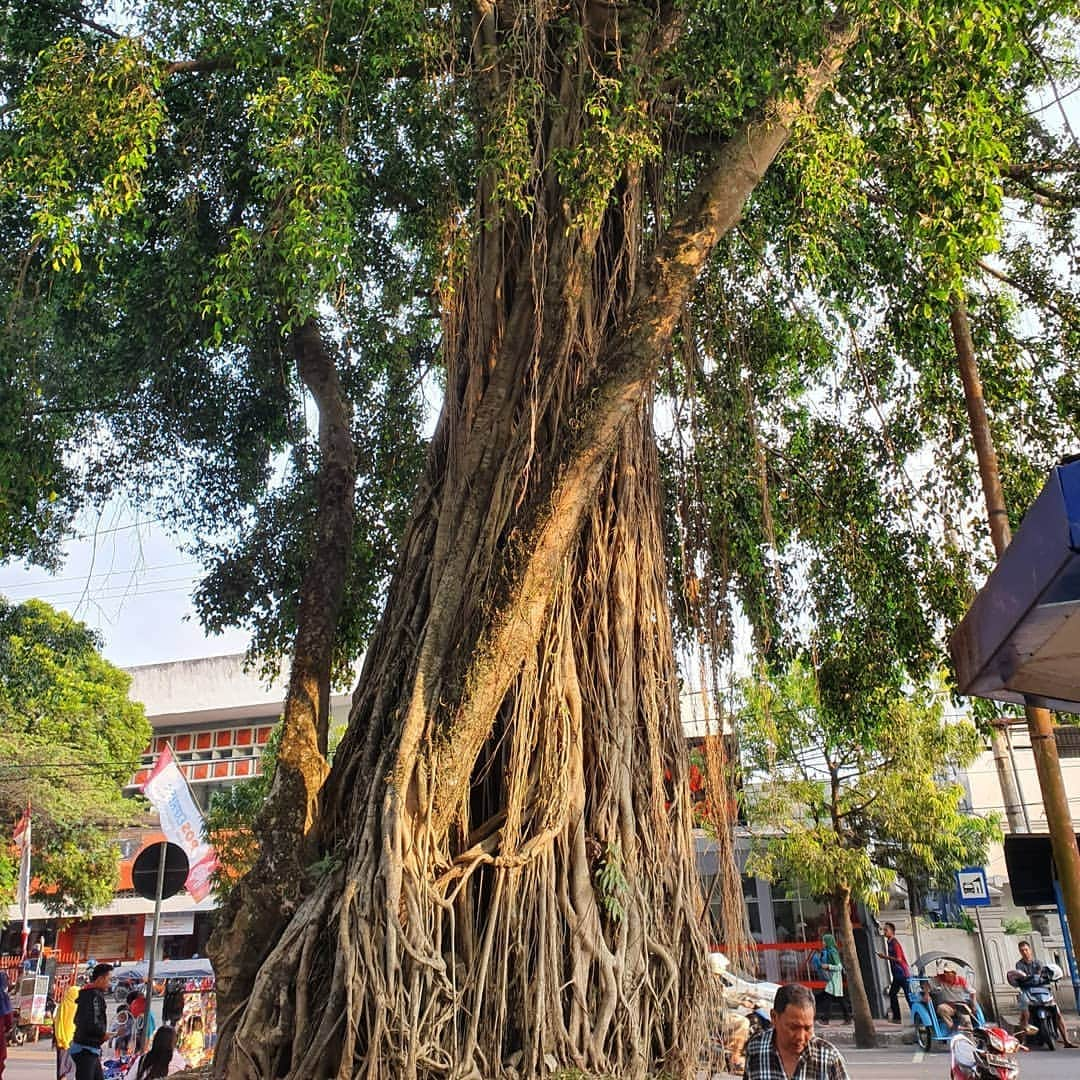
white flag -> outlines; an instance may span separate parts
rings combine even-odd
[[[187,892],[198,902],[211,893],[210,877],[218,866],[218,861],[214,848],[205,840],[203,818],[195,803],[185,778],[174,758],[168,743],[160,754],[150,775],[140,790],[158,811],[162,830],[168,840],[184,849],[189,861],[189,871],[186,883]]]

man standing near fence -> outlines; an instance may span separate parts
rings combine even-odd
[[[904,951],[897,938],[895,926],[892,922],[885,922],[883,932],[886,943],[886,953],[878,952],[877,956],[889,962],[891,978],[891,983],[887,991],[890,1002],[891,1018],[893,1023],[902,1023],[902,1017],[899,1004],[899,995],[902,990],[910,1011],[911,1002],[908,982],[910,970]]]

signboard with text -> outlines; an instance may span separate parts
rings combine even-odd
[[[188,936],[194,933],[194,912],[161,912],[158,931],[160,936]],[[152,914],[146,914],[144,921],[144,937],[150,937],[153,933],[153,918]]]

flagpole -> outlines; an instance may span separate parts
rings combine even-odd
[[[31,858],[32,828],[31,801],[28,795],[24,816],[25,828],[21,830],[20,856],[19,898],[23,919],[21,937],[21,960],[25,961],[28,954],[30,892],[31,872]]]

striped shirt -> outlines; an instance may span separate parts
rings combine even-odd
[[[757,1035],[746,1045],[744,1080],[849,1080],[844,1062],[840,1054],[834,1046],[821,1038],[813,1037],[806,1046],[799,1060],[794,1073],[789,1076],[774,1045],[774,1031],[770,1029]]]

